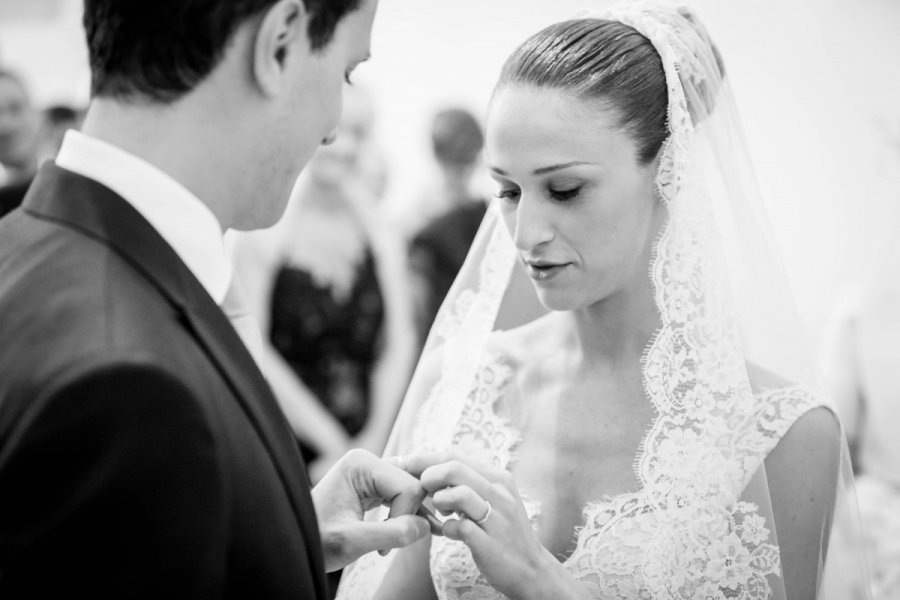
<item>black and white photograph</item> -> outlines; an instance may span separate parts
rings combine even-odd
[[[0,0],[0,598],[403,600],[900,600],[900,76],[900,3],[892,0],[456,0]]]

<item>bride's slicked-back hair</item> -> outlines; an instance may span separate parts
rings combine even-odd
[[[191,90],[208,75],[220,61],[231,38],[240,25],[275,4],[277,0],[85,0],[83,18],[87,39],[92,79],[92,95],[130,99],[144,99],[159,102],[172,102]],[[302,0],[311,18],[307,31],[313,50],[321,50],[330,43],[340,19],[359,8],[362,0]]]
[[[668,100],[665,75],[660,57],[650,41],[631,27],[617,22],[594,19],[576,19],[552,25],[535,34],[518,47],[504,64],[497,88],[510,84],[517,84],[551,88],[569,92],[586,101],[595,100],[618,111],[621,125],[637,142],[640,162],[645,165],[655,158],[667,135],[666,123]]]

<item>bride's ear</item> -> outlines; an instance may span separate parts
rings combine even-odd
[[[262,93],[267,96],[277,95],[284,85],[289,64],[296,66],[297,59],[302,58],[299,54],[312,54],[312,47],[307,35],[309,14],[301,0],[279,0],[264,12],[257,28],[255,40],[253,44],[252,69],[252,77]]]

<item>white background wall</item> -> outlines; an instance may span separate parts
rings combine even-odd
[[[725,57],[741,111],[749,144],[799,304],[815,333],[840,284],[900,253],[900,243],[893,242],[900,218],[900,0],[697,0],[693,2]],[[581,8],[607,6],[608,0],[381,0],[373,44],[373,60],[359,68],[357,80],[374,91],[380,113],[379,136],[392,170],[388,200],[394,211],[412,210],[415,193],[432,175],[426,132],[430,116],[438,107],[459,103],[481,114],[503,60],[516,44],[548,23],[565,18]],[[88,79],[78,0],[59,0],[51,18],[16,18],[4,13],[2,5],[23,0],[0,0],[0,60],[27,73],[38,101],[86,100]]]

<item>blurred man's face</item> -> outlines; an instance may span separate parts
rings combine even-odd
[[[18,82],[7,77],[0,76],[0,163],[7,166],[18,167],[24,167],[35,160],[37,140],[38,116],[26,95],[24,90]]]

